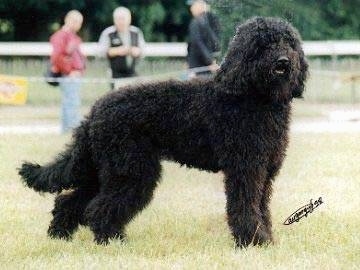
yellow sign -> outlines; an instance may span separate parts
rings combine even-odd
[[[12,76],[0,75],[0,104],[21,105],[25,104],[26,102],[28,90],[28,82],[25,78]]]

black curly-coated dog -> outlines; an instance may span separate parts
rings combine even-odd
[[[292,99],[302,95],[308,67],[301,47],[299,34],[290,24],[280,19],[256,17],[239,26],[220,69],[212,80],[200,81],[167,81],[129,87],[107,95],[95,103],[89,115],[74,132],[72,144],[52,162],[44,166],[28,163],[23,164],[19,172],[24,182],[30,187],[40,192],[59,192],[70,188],[70,192],[59,194],[56,198],[52,221],[48,231],[50,237],[69,238],[80,224],[89,226],[95,235],[95,242],[106,244],[111,238],[123,238],[125,226],[150,202],[161,174],[161,159],[171,160],[192,167],[214,172],[223,171],[225,178],[228,222],[237,245],[262,244],[272,240],[269,206],[272,181],[282,165],[288,141],[288,132]]]

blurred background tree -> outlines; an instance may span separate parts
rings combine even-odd
[[[184,41],[187,31],[187,25],[190,19],[190,14],[184,1],[168,0],[140,0],[136,1],[128,0],[101,0],[103,1],[92,0],[0,0],[0,40],[5,41],[47,41],[52,32],[58,29],[63,22],[63,18],[67,11],[71,9],[78,9],[84,16],[85,20],[81,34],[85,41],[96,41],[104,28],[112,24],[112,13],[115,8],[120,5],[128,7],[132,11],[133,17],[133,24],[139,26],[143,30],[146,40],[151,41]]]
[[[191,18],[188,7],[185,0],[105,0],[99,1],[90,0],[0,0],[0,41],[48,41],[49,35],[61,26],[63,17],[69,9],[78,9],[84,14],[85,18],[84,26],[81,34],[85,41],[96,41],[104,28],[112,24],[112,12],[115,7],[122,5],[129,7],[133,14],[133,24],[139,26],[144,32],[147,41],[182,41],[186,40],[188,24]],[[298,28],[305,40],[338,39],[360,39],[360,17],[359,0],[320,0],[316,1],[310,0],[211,0],[212,7],[221,19],[223,30],[223,40],[225,45],[233,34],[235,26],[250,17],[258,15],[267,16],[278,16],[288,19]]]
[[[304,40],[353,39],[360,39],[360,17],[359,0],[320,0],[316,1],[310,0],[219,0],[217,1],[212,1],[213,7],[218,14],[220,18],[223,29],[223,39],[225,44],[229,40],[234,33],[235,26],[247,19],[254,16],[278,16],[286,19],[296,26],[301,34]]]

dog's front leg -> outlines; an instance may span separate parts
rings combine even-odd
[[[236,245],[242,247],[250,244],[259,245],[267,243],[271,241],[271,236],[266,228],[262,217],[261,208],[261,204],[266,176],[266,170],[260,167],[256,168],[249,165],[248,168],[244,168],[236,170],[225,171],[225,188],[227,200],[227,207],[228,222],[236,243]]]

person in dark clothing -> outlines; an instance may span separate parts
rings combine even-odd
[[[138,28],[131,25],[131,13],[126,7],[119,7],[114,10],[113,16],[114,20],[114,25],[107,28],[102,32],[99,41],[100,51],[101,55],[108,58],[112,74],[113,79],[132,77],[136,75],[136,71],[135,68],[137,63],[143,52],[145,43],[142,31]],[[113,90],[119,87],[118,83],[112,83],[111,87]]]
[[[220,25],[217,16],[209,11],[209,6],[205,0],[188,0],[187,3],[190,7],[193,18],[189,26],[189,32],[188,55],[187,60],[189,69],[199,68],[189,72],[189,77],[208,77],[219,67],[216,63],[216,58],[220,53]]]

